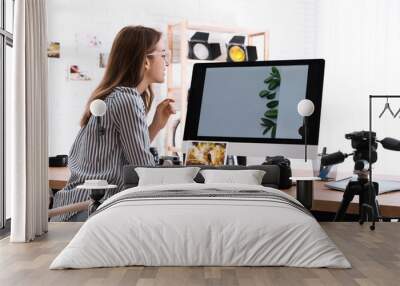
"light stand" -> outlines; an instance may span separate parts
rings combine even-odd
[[[308,148],[307,137],[307,119],[306,115],[303,119],[304,130],[305,142],[305,162],[307,162],[307,148],[308,150],[307,146]]]
[[[107,110],[107,107],[104,101],[100,99],[95,99],[90,105],[90,110],[92,114],[92,115],[96,117],[96,121],[97,125],[98,135],[101,136],[105,134],[105,128],[102,126],[101,121],[101,117],[104,116]]]
[[[291,179],[296,181],[296,198],[310,211],[312,207],[313,197],[313,185],[315,180],[319,180],[319,178],[313,177],[291,177]],[[311,116],[314,112],[315,107],[312,101],[307,99],[303,99],[298,103],[297,110],[299,115],[303,117],[303,131],[302,137],[304,137],[305,153],[305,161],[307,164],[307,148],[308,144],[307,139],[308,135],[307,128],[307,117]]]
[[[299,115],[303,117],[303,122],[304,130],[303,128],[304,133],[305,151],[305,162],[307,162],[307,144],[308,146],[307,137],[307,117],[311,116],[314,112],[315,107],[312,101],[307,99],[302,99],[298,104],[297,108]]]

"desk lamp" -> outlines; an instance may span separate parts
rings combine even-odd
[[[302,99],[298,104],[297,108],[299,115],[301,115],[303,118],[303,128],[304,126],[303,134],[305,142],[305,162],[307,162],[307,117],[311,116],[314,112],[314,105],[312,101],[307,99]]]
[[[92,114],[92,115],[96,117],[98,133],[100,137],[101,136],[104,135],[105,131],[105,129],[101,124],[101,117],[104,116],[107,110],[107,107],[104,101],[100,99],[95,99],[90,105],[90,111]]]

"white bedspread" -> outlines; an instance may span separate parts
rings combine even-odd
[[[50,269],[104,267],[135,265],[156,266],[192,266],[196,265],[233,266],[281,266],[351,268],[350,264],[313,217],[289,204],[255,198],[243,198],[227,197],[222,198],[206,197],[158,198],[134,200],[127,200],[115,203],[120,198],[134,192],[178,190],[201,190],[213,188],[230,191],[249,190],[259,190],[285,197],[298,204],[296,200],[278,190],[261,186],[230,184],[182,184],[176,185],[136,187],[126,190],[110,198],[101,205],[98,213],[89,218],[72,240],[51,264]]]

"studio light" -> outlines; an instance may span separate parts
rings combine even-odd
[[[229,59],[234,62],[242,62],[246,60],[246,54],[244,49],[242,48],[244,47],[233,45],[235,46],[231,46],[228,51],[229,55],[228,59]]]
[[[257,61],[257,50],[255,46],[247,46],[244,44],[245,40],[245,36],[234,36],[229,42],[227,46],[227,62],[231,62]]]
[[[188,57],[189,59],[206,60],[213,60],[221,55],[221,49],[219,43],[208,43],[209,33],[200,32],[196,32],[191,38],[188,42],[189,46],[189,50]]]

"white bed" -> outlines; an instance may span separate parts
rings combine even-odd
[[[293,198],[278,190],[254,185],[226,184],[200,184],[194,183],[159,186],[145,186],[128,189],[110,198],[99,207],[98,212],[91,216],[68,245],[50,265],[50,269],[108,267],[135,265],[158,266],[276,266],[350,268],[350,264],[342,253],[330,239],[314,218]],[[176,194],[167,197],[166,193]],[[194,192],[200,196],[191,196]]]

